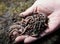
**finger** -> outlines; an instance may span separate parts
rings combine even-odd
[[[23,36],[19,36],[16,38],[14,43],[18,43],[24,41],[25,38],[29,36],[25,36],[21,35]]]
[[[36,5],[37,1],[35,1],[35,3],[29,8],[25,11],[19,14],[21,15],[18,16],[23,17],[24,17],[34,12],[33,11],[37,12],[35,11],[36,7],[37,3]]]
[[[38,4],[37,9],[37,13],[41,13],[41,12],[46,14],[47,15],[51,14],[52,12],[52,11],[45,7],[41,5],[39,6]]]
[[[29,36],[30,37],[25,38],[24,43],[26,44],[31,43],[37,40],[37,38]]]
[[[32,5],[30,8],[29,8],[25,11],[19,14],[21,15],[18,16],[23,17],[24,17],[31,14],[32,12],[33,14],[33,9],[34,9]]]
[[[41,34],[42,37],[51,33],[55,31],[59,28],[60,23],[60,19],[59,21],[60,17],[59,14],[60,16],[60,12],[57,11],[57,12],[52,13],[49,17],[49,19],[48,28],[45,30],[46,31]]]

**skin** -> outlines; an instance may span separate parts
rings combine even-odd
[[[21,15],[18,16],[24,17],[32,13],[36,13],[37,12],[38,13],[43,12],[44,13],[48,16],[49,20],[48,27],[41,35],[41,37],[43,37],[51,33],[53,33],[53,31],[56,31],[59,27],[60,29],[60,0],[36,0],[36,2],[29,8],[25,11],[19,14]],[[38,39],[34,37],[23,35],[18,37],[15,39],[15,42],[19,42],[24,41],[25,44],[27,44],[32,42]],[[44,32],[45,32],[45,33],[44,34]]]

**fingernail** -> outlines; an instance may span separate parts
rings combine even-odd
[[[23,17],[23,13],[22,13],[18,16]]]

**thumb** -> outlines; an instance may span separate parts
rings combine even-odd
[[[26,11],[25,11],[19,14],[20,17],[24,17],[29,15],[33,13],[33,7],[28,8]]]

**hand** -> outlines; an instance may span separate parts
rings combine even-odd
[[[48,16],[49,20],[48,27],[41,35],[41,37],[43,37],[53,32],[54,31],[55,31],[59,28],[60,28],[59,24],[60,26],[60,0],[37,0],[33,5],[24,12],[19,15],[22,17],[24,17],[32,13],[37,13],[35,12],[39,13],[42,12],[46,14]],[[23,42],[27,44],[28,43],[34,42],[33,41],[37,40],[37,38],[29,36],[23,35],[18,37],[14,40],[17,42],[25,41]],[[44,32],[45,32],[45,33],[44,34]]]

